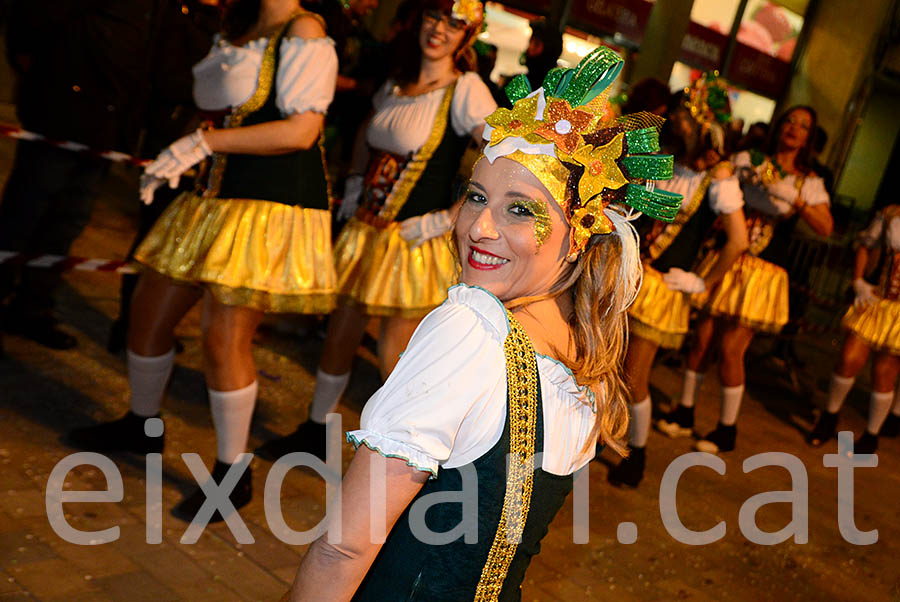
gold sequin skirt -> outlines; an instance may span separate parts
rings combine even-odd
[[[789,281],[787,272],[781,267],[759,258],[745,253],[739,257],[717,285],[710,291],[693,297],[693,304],[714,316],[736,318],[739,323],[756,331],[776,333],[787,323],[789,316]],[[702,260],[696,272],[703,277],[708,273],[718,258],[718,251],[713,251]]]
[[[223,304],[249,307],[266,312],[289,313],[328,313],[334,309],[336,280],[331,243],[331,219],[328,211],[257,200],[207,198],[184,192],[169,206],[137,249],[135,259],[148,268],[178,281],[202,284]]]
[[[421,317],[442,303],[447,298],[447,289],[458,281],[458,263],[451,247],[451,232],[434,238],[414,249],[400,236],[400,223],[392,222],[381,228],[353,217],[344,227],[335,245],[335,267],[338,277],[337,291],[339,302],[357,306],[366,314],[377,316]]]
[[[689,328],[690,306],[689,296],[682,292],[672,290],[665,284],[659,271],[645,264],[641,289],[628,311],[630,318],[630,331],[632,335],[651,341],[664,348],[675,349],[680,347]]]
[[[873,349],[893,354],[900,355],[900,301],[895,301],[880,299],[874,303],[861,307],[851,306],[845,315],[842,322],[843,326],[868,343]]]

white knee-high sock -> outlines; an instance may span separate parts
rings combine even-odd
[[[832,374],[830,384],[826,409],[830,413],[835,413],[840,410],[849,392],[852,388],[855,382],[855,377],[843,377],[836,374]]]
[[[696,391],[700,388],[705,374],[688,369],[685,372],[683,380],[683,386],[680,403],[683,407],[694,407]]]
[[[894,399],[893,406],[891,412],[893,414],[896,416],[900,416],[900,386],[899,384],[894,394]]]
[[[155,416],[159,413],[166,387],[174,364],[175,352],[174,348],[164,355],[150,357],[139,355],[127,349],[127,368],[130,391],[130,408],[133,413],[142,417],[150,417]]]
[[[309,415],[310,420],[320,424],[325,424],[327,414],[333,412],[337,406],[349,382],[350,372],[338,375],[329,374],[319,369],[317,372],[315,389]]]
[[[637,403],[629,405],[630,422],[629,425],[629,443],[632,448],[638,447],[639,448],[646,446],[648,435],[650,429],[652,408],[649,394],[645,399]]]
[[[208,389],[211,411],[217,439],[217,457],[219,461],[229,464],[233,464],[239,455],[246,451],[252,417],[258,392],[258,383],[256,381],[241,389],[230,391],[219,391]]]
[[[893,398],[893,392],[871,392],[867,431],[874,436],[878,434],[890,410]]]
[[[737,419],[741,404],[744,391],[744,385],[730,387],[722,386],[722,403],[720,415],[720,423],[726,426],[730,426],[735,424]]]

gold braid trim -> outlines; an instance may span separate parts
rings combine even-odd
[[[680,233],[684,226],[693,216],[701,205],[711,181],[712,176],[709,172],[700,183],[687,208],[679,212],[673,222],[667,225],[663,230],[653,241],[649,247],[648,252],[649,259],[652,261],[656,259],[665,252]]]
[[[287,28],[298,18],[304,16],[313,16],[324,26],[322,19],[314,13],[301,9],[295,13],[269,37],[263,56],[256,89],[253,95],[241,105],[233,109],[230,115],[225,118],[224,128],[238,128],[247,116],[261,109],[265,104],[272,90],[275,78],[276,53],[280,50],[277,46]],[[227,153],[215,153],[213,157],[208,186],[202,196],[207,197],[218,197],[226,165]]]
[[[499,524],[476,590],[475,602],[485,602],[498,600],[525,526],[532,497],[536,427],[538,404],[538,371],[534,348],[527,334],[511,313],[507,311],[510,329],[504,343],[509,401],[509,441],[510,450],[505,497]]]
[[[447,126],[451,103],[457,82],[453,82],[447,87],[436,115],[432,130],[425,143],[408,162],[391,191],[377,217],[385,222],[393,221],[401,210],[443,138]]]

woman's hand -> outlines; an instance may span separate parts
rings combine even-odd
[[[195,165],[199,163],[213,152],[206,140],[202,130],[198,129],[194,132],[177,140],[167,148],[151,163],[147,166],[141,179],[140,195],[145,204],[152,202],[153,194],[163,181],[167,180],[170,188],[176,188],[182,174]]]
[[[344,221],[353,216],[358,208],[363,189],[363,183],[364,179],[362,175],[356,174],[347,177],[344,189],[344,194],[336,214],[337,219]]]
[[[400,235],[414,249],[420,246],[430,239],[440,236],[449,231],[453,225],[453,216],[451,210],[443,210],[432,212],[406,219],[400,225]]]
[[[875,287],[861,278],[857,278],[852,283],[853,289],[855,293],[855,297],[853,303],[855,307],[860,308],[870,305],[878,301],[878,297],[874,292]]]
[[[663,281],[670,290],[684,292],[690,294],[698,294],[706,291],[706,286],[704,280],[700,276],[693,272],[687,272],[679,268],[671,268],[667,273],[663,275]]]

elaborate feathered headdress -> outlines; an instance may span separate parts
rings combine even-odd
[[[616,118],[607,111],[608,88],[622,69],[623,59],[607,47],[599,47],[586,56],[574,69],[555,68],[548,73],[541,88],[533,92],[525,75],[515,77],[505,89],[513,105],[512,109],[499,108],[486,119],[484,156],[490,163],[503,156],[523,165],[541,181],[561,207],[571,227],[570,248],[574,253],[583,250],[592,236],[612,233],[616,229],[606,208],[612,203],[621,203],[659,220],[672,221],[679,210],[682,196],[654,189],[652,181],[672,178],[673,156],[653,154],[659,151],[658,134],[663,118],[644,112]]]

